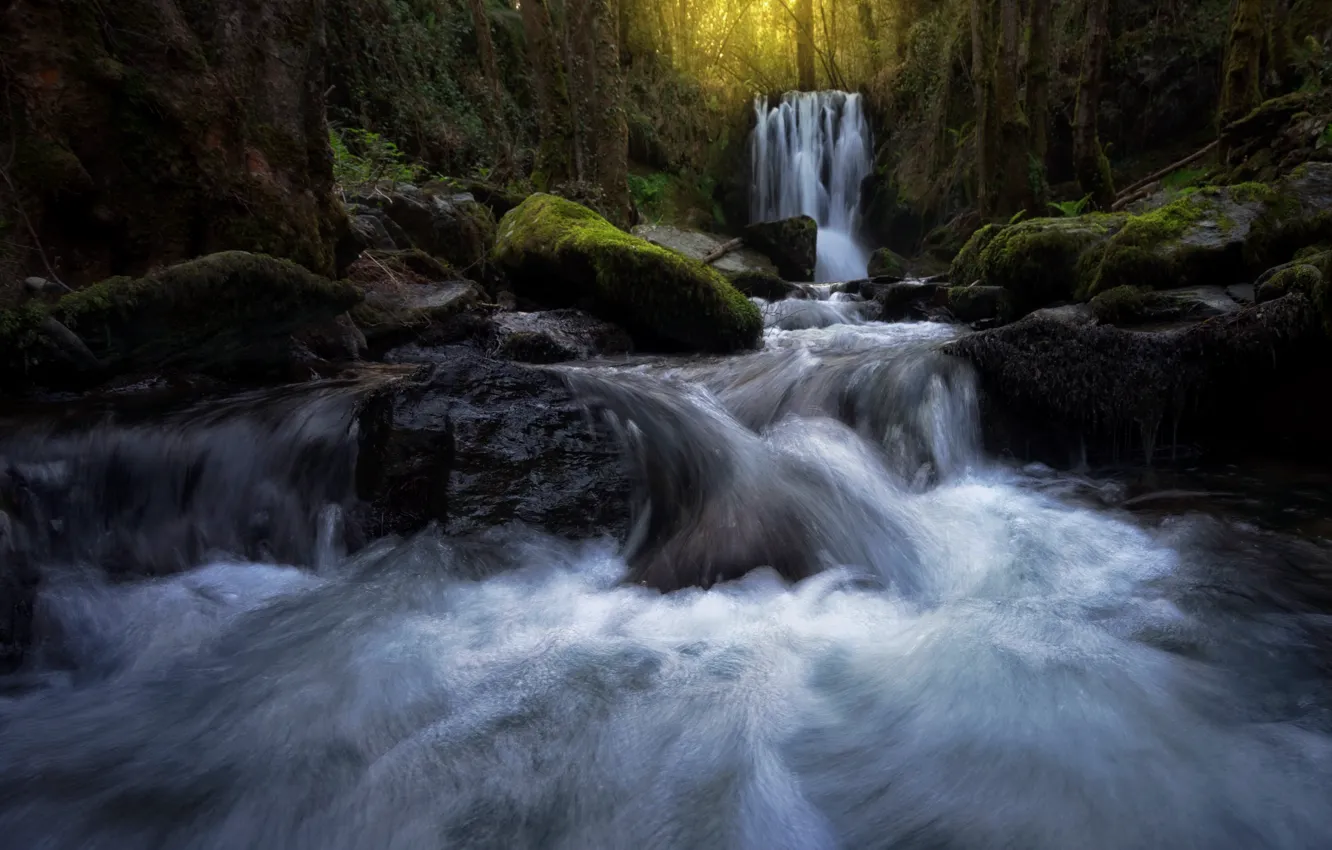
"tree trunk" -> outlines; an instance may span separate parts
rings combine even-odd
[[[1046,201],[1046,157],[1048,149],[1049,86],[1050,78],[1050,26],[1051,0],[1032,0],[1029,29],[1026,104],[1026,113],[1029,130],[1029,148],[1037,166],[1027,211],[1032,215],[1044,214]]]
[[[1220,129],[1248,114],[1261,103],[1261,61],[1266,39],[1263,0],[1235,0],[1223,67],[1223,74],[1218,121]],[[1223,143],[1221,157],[1223,162],[1228,152]]]
[[[595,54],[589,59],[594,71],[595,83],[590,125],[595,148],[595,178],[602,190],[606,209],[616,225],[625,226],[630,222],[632,210],[627,178],[628,130],[624,107],[624,87],[615,35],[615,20],[609,0],[589,0],[591,12],[590,28],[594,33]]]
[[[988,217],[992,211],[991,190],[991,160],[987,153],[990,148],[992,135],[990,126],[991,100],[989,91],[991,78],[985,42],[985,36],[988,31],[987,0],[970,0],[972,50],[971,73],[972,77],[975,112],[975,164],[977,183],[977,206],[982,217]]]
[[[881,52],[877,22],[875,18],[873,6],[870,0],[857,0],[857,9],[859,22],[865,42],[869,64],[870,77],[876,75],[881,67]]]
[[[468,0],[478,48],[478,54],[485,87],[486,114],[496,141],[497,153],[496,169],[502,177],[508,177],[512,162],[512,151],[503,108],[504,91],[498,68],[493,42],[483,0]]]
[[[1010,216],[1027,204],[1030,194],[1028,142],[1029,128],[1019,99],[1020,29],[1019,0],[998,0],[1001,38],[994,64],[994,120],[991,125],[998,128],[993,174],[998,178],[994,212],[1002,216]]]
[[[817,87],[815,72],[815,54],[813,20],[813,0],[796,0],[797,52],[798,88],[802,91],[814,91]]]
[[[596,36],[592,5],[595,0],[565,0],[563,25],[565,60],[571,107],[574,178],[580,182],[595,183],[594,153],[595,135],[591,127],[594,112]]]
[[[1109,0],[1089,0],[1083,58],[1073,129],[1074,169],[1083,192],[1090,195],[1093,208],[1108,211],[1113,204],[1115,195],[1110,167],[1099,142],[1097,125],[1103,58],[1108,37]]]
[[[538,189],[546,190],[572,177],[572,154],[573,150],[571,108],[566,80],[552,20],[546,0],[523,0],[521,8],[529,63],[532,67],[538,114],[539,141],[532,181]]]

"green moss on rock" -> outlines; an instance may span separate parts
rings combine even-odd
[[[776,266],[782,278],[794,281],[813,281],[817,254],[817,222],[809,216],[797,216],[775,221],[754,223],[745,228],[743,235],[746,244],[768,257]]]
[[[171,367],[210,368],[244,356],[246,352],[285,337],[302,326],[329,319],[356,305],[361,296],[351,284],[326,280],[291,262],[243,252],[224,252],[173,266],[141,278],[116,277],[64,297],[51,308],[51,315],[79,336],[91,351],[113,371]]]
[[[1003,287],[1009,291],[1018,315],[1056,301],[1071,300],[1077,291],[1083,271],[1083,257],[1107,241],[1125,224],[1126,215],[1094,214],[1072,218],[1049,218],[1033,219],[1006,226],[989,225],[976,232],[953,263],[952,278],[955,283],[968,284],[979,281],[982,285]]]
[[[870,277],[890,277],[902,279],[907,276],[906,260],[895,252],[888,248],[880,248],[873,252],[870,258],[868,266],[868,273]]]
[[[600,318],[623,325],[641,346],[713,351],[728,351],[758,346],[763,323],[757,307],[713,269],[620,230],[592,210],[546,193],[531,196],[502,219],[492,259],[520,293],[548,306],[581,306]]]

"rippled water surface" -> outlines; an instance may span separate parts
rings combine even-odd
[[[641,499],[629,541],[561,541],[519,528],[459,541],[433,534],[379,541],[348,558],[320,524],[338,517],[336,491],[314,492],[300,460],[280,446],[256,446],[251,463],[287,465],[268,517],[306,516],[288,534],[306,542],[256,562],[226,551],[227,534],[196,570],[151,581],[110,585],[75,567],[81,558],[151,552],[154,544],[47,548],[37,625],[44,644],[0,703],[0,835],[22,848],[681,848],[931,848],[1324,848],[1332,846],[1332,702],[1327,549],[1316,538],[1278,535],[1248,510],[1211,518],[1180,493],[1218,490],[1192,481],[1095,476],[1002,464],[983,455],[972,373],[934,348],[957,331],[945,325],[850,322],[835,312],[796,328],[770,327],[765,351],[734,358],[640,359],[565,369],[571,385],[619,435]],[[339,413],[269,410],[309,447]],[[114,512],[116,529],[91,521],[80,535],[133,534],[156,501]],[[663,595],[636,582],[731,577],[756,562],[772,564],[735,580]],[[178,521],[226,523],[245,512],[221,503]],[[157,441],[125,440],[134,452],[169,452],[195,430]],[[252,442],[243,420],[220,438]],[[223,465],[199,475],[245,477]],[[286,512],[283,499],[312,504]]]

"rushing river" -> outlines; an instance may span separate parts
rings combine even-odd
[[[331,529],[346,510],[347,483],[319,473],[341,465],[342,396],[286,407],[245,400],[108,434],[50,433],[44,449],[91,480],[180,464],[189,470],[144,478],[133,503],[105,505],[27,544],[46,576],[35,619],[41,648],[0,695],[0,843],[15,848],[282,850],[501,848],[696,850],[1231,848],[1332,847],[1332,713],[1328,554],[1318,543],[1204,515],[1133,514],[1109,480],[1000,463],[983,455],[973,375],[933,349],[956,330],[936,324],[878,325],[832,299],[770,306],[766,350],[728,359],[645,359],[564,369],[572,386],[621,436],[644,503],[628,542],[569,542],[514,528],[480,541],[424,535],[373,542],[348,558]],[[138,566],[195,545],[202,567],[160,579],[110,585],[75,567],[81,561]],[[722,580],[757,556],[774,566],[713,587],[662,594],[635,582],[686,583],[685,567]],[[277,548],[257,564],[239,557],[257,505]],[[169,489],[185,476],[209,499],[184,512]]]

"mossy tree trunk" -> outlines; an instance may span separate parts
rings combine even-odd
[[[574,144],[572,122],[572,107],[552,17],[546,0],[524,0],[520,7],[537,104],[539,140],[532,180],[537,187],[544,190],[569,180],[574,176],[573,159]]]
[[[997,176],[994,213],[1001,216],[1010,216],[1027,204],[1030,193],[1028,141],[1029,129],[1019,96],[1020,32],[1019,0],[998,0],[998,15],[1000,23],[1000,39],[992,70],[994,81],[994,123],[999,133],[995,143],[993,174]]]
[[[335,198],[325,110],[325,0],[271,0],[258,6],[246,0],[119,0],[101,3],[27,0],[0,5],[0,87],[7,93],[5,122],[0,123],[0,163],[13,183],[22,215],[0,208],[0,218],[31,223],[18,231],[24,271],[48,277],[47,263],[71,287],[119,274],[134,274],[210,252],[237,248],[290,258],[324,275],[336,273],[335,245],[347,221]]]
[[[857,11],[858,19],[865,44],[869,67],[870,76],[876,75],[882,66],[878,27],[872,3],[867,0],[857,0]]]
[[[1109,0],[1088,0],[1086,29],[1081,72],[1079,80],[1073,130],[1073,146],[1074,170],[1083,192],[1088,195],[1094,209],[1109,210],[1114,203],[1115,193],[1110,166],[1099,141],[1097,124],[1105,48],[1109,38]]]
[[[1218,123],[1221,129],[1248,114],[1262,102],[1261,64],[1266,38],[1264,0],[1235,0],[1233,8],[1223,67]],[[1223,140],[1220,155],[1223,161],[1228,153]]]
[[[1046,206],[1046,158],[1048,150],[1049,95],[1051,42],[1050,35],[1051,0],[1032,0],[1028,33],[1026,88],[1026,116],[1028,121],[1030,154],[1036,166],[1028,202],[1028,213],[1033,216],[1044,214]]]
[[[797,33],[797,54],[798,86],[801,91],[814,91],[817,86],[815,71],[815,50],[813,20],[813,0],[795,0],[795,10]]]
[[[993,213],[992,182],[993,159],[990,154],[995,133],[992,124],[993,105],[992,78],[986,36],[992,31],[989,0],[970,0],[972,54],[971,61],[971,71],[975,112],[975,166],[978,209],[982,217],[987,217]]]
[[[615,223],[625,227],[629,222],[632,210],[628,186],[628,129],[624,106],[624,87],[616,35],[616,22],[609,0],[589,0],[592,13],[590,22],[594,33],[594,55],[590,58],[595,77],[593,104],[590,124],[595,142],[595,179],[602,191],[606,207]]]
[[[512,166],[512,146],[503,110],[504,94],[488,17],[486,13],[483,0],[467,0],[475,33],[485,94],[486,112],[495,141],[497,170],[502,177],[508,177]]]

